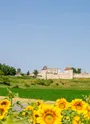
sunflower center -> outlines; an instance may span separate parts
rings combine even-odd
[[[65,106],[62,102],[59,106],[59,108],[64,109],[65,107]]]
[[[6,106],[8,104],[6,102],[2,102],[1,104],[2,106]]]
[[[76,106],[77,111],[78,110],[81,110],[82,108],[82,106],[79,102]]]
[[[54,113],[47,113],[44,119],[46,124],[53,124],[55,120],[55,118],[53,114]]]
[[[37,102],[38,107],[41,103],[39,102]]]
[[[3,115],[4,111],[4,109],[2,108],[0,108],[0,115]]]

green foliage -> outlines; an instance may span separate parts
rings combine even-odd
[[[30,75],[30,72],[28,70],[27,75]]]
[[[21,69],[19,67],[17,70],[17,73],[21,73]]]
[[[35,82],[36,84],[40,85],[49,86],[52,82],[53,84],[53,80],[51,79],[47,80],[41,79],[37,79]]]
[[[56,86],[59,86],[59,83],[56,83]]]
[[[13,88],[19,88],[19,85],[15,84],[17,85],[13,86]]]
[[[4,73],[1,69],[0,71],[0,75],[4,75]]]
[[[78,68],[77,71],[78,74],[82,73],[81,72],[81,68]]]
[[[85,119],[84,114],[78,114],[78,112],[70,109],[65,109],[67,110],[63,110],[61,114],[62,116],[62,123],[65,124],[72,124],[72,122],[75,116],[78,116],[80,119],[79,123],[78,120],[77,122],[79,124],[80,123],[83,124],[90,124],[87,122],[89,121]],[[76,124],[76,123],[75,122],[75,124]]]
[[[2,71],[1,73],[1,75],[3,71],[3,73],[5,75],[15,75],[16,73],[16,69],[14,67],[3,64],[0,63],[0,70]]]
[[[9,75],[15,75],[16,73],[16,69],[13,67],[9,67],[9,72],[10,70]]]
[[[3,84],[9,86],[10,86],[10,81],[8,77],[3,77]]]
[[[38,74],[38,70],[34,70],[34,72],[33,73],[36,78]]]
[[[27,82],[23,85],[26,87],[30,87],[30,83]]]
[[[45,80],[45,86],[51,86],[49,85],[53,83],[53,80],[51,79],[47,79],[49,80]]]
[[[44,80],[42,79],[37,79],[36,81],[35,79],[35,84],[42,85],[44,85]]]
[[[24,76],[24,73],[21,73],[21,76]]]
[[[10,79],[6,76],[1,76],[0,79],[0,84],[3,84],[8,86],[12,85],[10,83]]]
[[[80,74],[81,72],[81,68],[77,68],[77,69],[73,67],[71,69],[73,70],[73,74],[74,73]]]
[[[83,99],[90,105],[90,95],[86,96],[88,95],[83,95]]]

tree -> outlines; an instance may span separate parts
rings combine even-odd
[[[4,74],[5,75],[15,75],[16,73],[16,69],[14,67],[3,64],[0,63],[0,69]]]
[[[16,69],[15,68],[11,66],[10,69],[10,75],[15,75],[16,73]]]
[[[38,74],[38,70],[34,70],[34,72],[33,73],[36,78]]]
[[[27,75],[30,75],[30,72],[28,70]]]
[[[17,73],[21,73],[21,69],[19,67],[17,70]]]
[[[78,74],[82,73],[81,72],[81,68],[78,68],[77,71]]]
[[[74,67],[70,68],[73,70],[73,73],[77,73],[76,69]]]
[[[0,69],[1,71],[2,64],[0,62]]]
[[[4,73],[1,69],[0,71],[0,75],[4,75]]]
[[[81,68],[77,68],[77,69],[73,67],[71,69],[73,70],[73,74],[74,73],[80,74],[81,72]]]

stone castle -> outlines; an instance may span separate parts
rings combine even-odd
[[[46,66],[44,66],[41,70],[38,75],[38,78],[45,79],[67,79],[80,78],[90,78],[90,74],[89,74],[85,72],[86,73],[74,74],[72,69],[70,67],[66,67],[64,71],[65,72],[60,72],[62,71],[58,68],[49,68]]]

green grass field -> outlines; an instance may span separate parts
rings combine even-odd
[[[46,83],[50,83],[46,81],[48,80],[41,80],[29,77],[23,77],[7,76],[1,76],[0,79],[0,95],[2,96],[6,96],[7,94],[7,86],[11,90],[15,92],[19,93],[20,97],[27,98],[37,99],[50,100],[56,100],[56,99],[64,97],[65,98],[69,101],[71,101],[73,99],[78,98],[82,98],[82,95],[90,95],[90,79],[65,79],[67,80],[63,79],[57,79],[51,80],[51,82],[47,87]],[[9,84],[10,84],[10,86],[6,85]],[[43,85],[41,84],[44,83]]]
[[[14,92],[19,93],[19,96],[23,98],[39,99],[48,100],[52,100],[53,101],[59,98],[63,98],[63,97],[67,99],[69,101],[73,100],[71,99],[79,98],[83,98],[82,95],[89,95],[90,93],[90,91],[88,90],[68,90],[54,89],[9,89],[12,90]],[[2,96],[6,96],[8,92],[7,92],[6,88],[0,88],[0,95]]]

